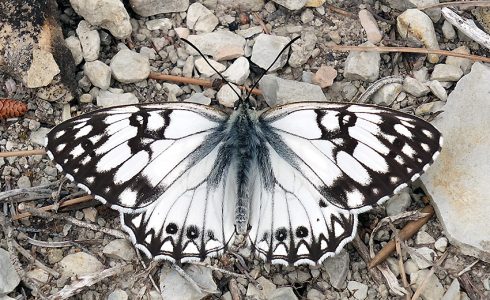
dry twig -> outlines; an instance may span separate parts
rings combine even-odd
[[[424,216],[416,221],[412,221],[406,224],[404,228],[400,230],[399,235],[400,240],[404,241],[410,238],[432,217],[434,213],[434,208],[430,205],[428,205],[419,212],[424,214]],[[393,240],[391,240],[374,256],[369,264],[369,268],[373,268],[380,263],[386,260],[396,248],[396,242]]]
[[[455,1],[440,3],[433,4],[425,6],[419,7],[418,8],[419,10],[423,10],[441,7],[453,6],[464,7],[479,6],[481,7],[490,6],[490,2],[488,0],[484,1]]]
[[[0,158],[3,157],[12,157],[17,156],[21,157],[22,156],[41,155],[45,155],[46,153],[47,152],[43,149],[33,149],[35,150],[30,150],[14,151],[4,152],[0,152]]]
[[[462,32],[467,36],[485,48],[490,49],[490,35],[482,30],[476,25],[472,19],[464,19],[450,9],[444,6],[441,11],[446,20]]]
[[[125,265],[118,266],[111,268],[103,270],[103,271],[83,276],[80,276],[78,280],[69,285],[67,285],[61,290],[55,294],[51,295],[48,299],[55,300],[62,299],[66,299],[72,296],[77,294],[85,288],[89,287],[101,281],[106,278],[120,275],[124,274],[133,270],[133,265],[123,264]]]
[[[36,210],[40,211],[44,211],[45,212],[51,210],[57,210],[57,209],[66,207],[94,200],[93,196],[91,195],[86,195],[84,196],[67,200],[63,202],[60,204],[54,204],[41,207]],[[32,215],[32,213],[28,211],[21,213],[17,214],[12,217],[12,220],[17,220],[26,218]]]

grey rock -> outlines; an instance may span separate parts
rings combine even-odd
[[[150,66],[148,57],[144,55],[134,52],[130,50],[123,49],[118,52],[112,59],[110,66],[114,78],[120,82],[125,83],[132,83],[141,81],[147,78],[150,72]]]
[[[488,104],[490,67],[480,63],[475,63],[470,73],[461,78],[448,99],[443,117],[435,119],[432,123],[443,133],[445,144],[439,158],[422,178],[427,190],[432,197],[436,211],[445,231],[445,236],[466,255],[471,255],[490,263],[490,249],[485,245],[490,245],[490,229],[487,225],[490,208],[486,199],[490,199],[490,192],[486,178],[490,168],[490,162],[488,158],[488,149],[490,149],[490,140],[481,137],[490,136],[490,108]],[[467,200],[471,198],[471,205],[467,205]],[[462,101],[462,99],[472,99],[469,101]]]
[[[442,30],[443,34],[444,37],[449,40],[454,40],[457,36],[456,32],[453,26],[446,20],[445,20],[442,26]]]
[[[407,188],[405,188],[399,193],[395,195],[388,200],[386,204],[386,211],[388,216],[391,216],[399,214],[406,211],[409,206],[410,206],[411,202],[411,197],[409,193]]]
[[[30,188],[32,185],[30,180],[28,176],[22,176],[17,180],[17,184],[18,188]]]
[[[312,289],[308,291],[306,297],[307,300],[322,300],[326,299],[325,295],[320,291],[316,289]]]
[[[162,30],[166,31],[170,30],[173,26],[172,20],[168,18],[157,18],[159,19],[154,19],[146,21],[145,24],[148,30]]]
[[[86,21],[82,20],[78,25],[76,32],[78,36],[79,40],[81,44],[83,56],[86,61],[93,61],[97,59],[99,55],[100,49],[100,37],[97,30],[92,30],[89,25]]]
[[[39,129],[30,133],[30,139],[31,143],[35,145],[44,146],[45,144],[46,137],[50,130],[49,128],[41,127]]]
[[[92,103],[93,99],[93,96],[90,94],[82,94],[79,99],[79,102],[82,103]]]
[[[131,104],[135,104],[139,103],[138,99],[134,94],[130,93],[115,93],[108,91],[100,91],[96,98],[97,104],[97,106],[105,107],[109,107],[119,105]]]
[[[65,39],[65,41],[66,45],[72,54],[73,57],[76,65],[80,64],[82,62],[83,58],[83,54],[81,45],[80,41],[77,37],[73,36],[71,36]]]
[[[412,72],[415,79],[422,83],[423,83],[427,82],[429,78],[428,71],[427,67],[423,67],[418,70]]]
[[[435,240],[431,235],[424,231],[419,231],[416,236],[415,242],[419,245],[426,244],[431,244],[435,243]]]
[[[0,267],[1,265],[0,272],[0,295],[9,293],[17,287],[20,282],[20,278],[16,271],[15,267],[13,265],[10,260],[10,256],[9,252],[1,248],[0,249]]]
[[[436,65],[435,65],[434,69],[431,75],[431,80],[444,81],[458,81],[463,75],[463,71],[457,66],[446,64],[438,64]]]
[[[352,293],[353,293],[355,299],[362,300],[363,300],[367,297],[368,287],[367,285],[359,282],[353,281],[349,281],[347,285],[348,290]]]
[[[244,0],[240,1],[232,0],[217,0],[218,5],[228,8],[233,9],[239,9],[243,11],[261,11],[264,7],[264,0]]]
[[[274,0],[272,1],[290,10],[298,10],[302,8],[306,4],[307,0]]]
[[[199,300],[207,296],[209,294],[201,290],[202,291],[197,291],[190,283],[174,270],[170,268],[162,268],[160,275],[160,285],[161,295],[164,299],[187,300]],[[212,273],[211,269],[201,266],[189,264],[182,269],[201,287],[208,291],[217,291],[217,286],[213,279]]]
[[[236,31],[236,33],[245,38],[250,38],[263,32],[263,30],[261,26],[254,26],[244,29],[240,29]]]
[[[398,32],[402,37],[406,37],[422,42],[426,48],[439,50],[439,46],[432,20],[423,12],[417,9],[409,9],[400,14],[397,18],[397,28]],[[428,61],[432,63],[437,63],[439,59],[439,55],[433,54],[428,54]]]
[[[396,258],[392,257],[388,257],[386,260],[387,264],[389,268],[397,278],[400,273],[399,267],[398,263],[400,261]]]
[[[144,17],[152,16],[157,14],[177,12],[182,12],[186,11],[189,6],[189,0],[130,0],[129,2],[133,10],[138,14]]]
[[[82,209],[83,215],[84,213],[84,219],[87,221],[94,223],[96,222],[97,210],[97,209],[93,207],[90,207]]]
[[[248,59],[244,57],[239,57],[227,68],[225,72],[221,74],[230,82],[240,85],[244,84],[250,73],[250,68]]]
[[[155,60],[156,56],[156,52],[155,49],[146,47],[141,47],[140,51],[139,53],[147,57],[148,57],[149,60]]]
[[[360,80],[372,82],[379,78],[380,54],[377,52],[361,52],[351,51],[348,56],[345,62],[344,71],[344,77],[351,80]],[[363,46],[368,46],[370,47],[375,46],[370,42],[367,42],[360,45]]]
[[[337,289],[341,289],[345,287],[346,278],[349,271],[349,267],[350,261],[349,255],[344,248],[340,253],[332,257],[327,258],[324,262],[323,265],[327,272],[329,276],[329,281],[332,286]]]
[[[431,249],[427,247],[423,247],[419,248],[416,248],[415,251],[416,253],[409,255],[412,259],[417,265],[419,269],[425,269],[431,267],[434,260],[435,255],[436,255],[434,251]]]
[[[81,16],[92,25],[99,26],[110,31],[113,36],[117,38],[122,39],[129,37],[132,31],[132,27],[130,22],[130,18],[122,2],[118,0],[107,0],[103,1],[93,0],[70,0],[71,5],[75,12]]]
[[[125,291],[120,289],[117,289],[110,293],[107,299],[108,300],[126,300],[128,299],[128,295]]]
[[[252,50],[252,54],[251,61],[259,66],[264,69],[268,68],[276,58],[279,53],[290,40],[290,38],[286,37],[270,35],[266,34],[260,34],[256,39]],[[274,64],[268,72],[273,72],[283,67],[287,62],[287,51],[285,51]]]
[[[398,83],[389,83],[391,84],[387,84],[382,87],[372,96],[372,100],[374,104],[388,106],[392,104],[395,100],[402,90],[402,84]]]
[[[361,9],[358,14],[359,20],[364,30],[365,30],[368,41],[374,44],[375,44],[379,43],[382,39],[382,35],[381,31],[380,31],[376,20],[373,15],[369,11],[365,9]]]
[[[189,35],[188,40],[196,46],[203,54],[212,56],[215,61],[234,59],[244,55],[245,39],[239,35],[226,30],[218,30],[218,31],[196,35]],[[185,46],[189,54],[194,55],[198,55],[198,53],[188,45]]]
[[[445,63],[448,65],[451,65],[459,67],[463,72],[465,74],[469,73],[474,62],[470,60],[470,59],[452,56],[447,56]],[[470,50],[465,46],[463,45],[453,50],[452,52],[464,54],[470,54]]]
[[[271,107],[282,104],[304,101],[326,101],[326,98],[320,86],[307,83],[290,80],[286,80],[272,75],[265,75],[262,79],[259,84],[266,102]]]
[[[128,240],[124,239],[117,239],[108,243],[103,249],[103,253],[107,256],[116,259],[121,259],[126,261],[130,261],[134,259],[136,255],[132,245],[131,244]]]
[[[424,290],[422,290],[421,297],[424,300],[439,300],[443,297],[444,293],[444,289],[438,278],[433,274],[428,277]],[[427,276],[430,271],[428,270],[420,270],[410,276],[411,285],[414,285],[415,289],[419,287]]]
[[[307,30],[302,33],[301,39],[295,42],[291,47],[292,50],[291,55],[288,61],[289,65],[294,68],[298,68],[302,66],[307,63],[308,59],[311,57],[314,52],[316,43],[318,39],[313,30]]]
[[[194,64],[196,68],[202,76],[206,77],[210,77],[216,73],[211,67],[208,63],[209,62],[217,71],[221,73],[222,72],[226,69],[226,66],[218,62],[211,59],[207,59],[208,61],[207,63],[204,58],[200,57],[195,60]]]
[[[439,4],[439,0],[403,0],[412,4],[411,8],[423,7],[426,6],[432,5]],[[433,23],[437,23],[441,17],[442,13],[440,8],[430,8],[432,9],[427,9],[423,11],[430,17],[433,22]]]
[[[240,90],[237,86],[230,83],[230,85],[234,87],[235,93],[229,85],[223,85],[220,89],[216,95],[216,97],[220,104],[224,105],[226,107],[234,107],[235,101],[239,100]]]
[[[455,278],[452,282],[451,284],[444,295],[441,300],[459,300],[461,299],[460,292],[460,286],[459,282],[457,278]]]
[[[443,101],[446,101],[447,99],[447,93],[446,91],[440,82],[435,80],[433,80],[428,83],[429,90],[430,89],[433,95]]]
[[[419,271],[419,269],[416,263],[411,259],[407,259],[407,260],[404,264],[405,273],[409,275],[415,273]]]
[[[424,84],[420,82],[416,79],[411,77],[405,77],[403,84],[403,90],[408,93],[416,97],[419,97],[427,95],[430,91],[430,89]]]
[[[184,93],[184,92],[178,85],[174,84],[167,83],[163,83],[162,85],[165,91],[166,90],[168,93],[168,97],[167,101],[172,102],[176,102],[177,100],[176,98]]]
[[[260,285],[262,288],[262,290],[258,290],[255,285],[249,283],[246,293],[247,298],[256,299],[269,299],[276,289],[276,285],[264,277],[262,276],[257,279],[257,281]]]
[[[293,290],[292,287],[282,287],[277,289],[269,296],[271,297],[267,299],[276,300],[296,300],[298,299]]]
[[[89,254],[83,252],[79,252],[74,254],[70,254],[64,257],[60,262],[61,271],[62,275],[69,277],[74,276],[80,276],[87,275],[93,273],[103,271],[104,267],[100,261],[95,257]]]
[[[303,24],[307,24],[313,21],[315,17],[311,9],[305,9],[301,14],[301,20]]]
[[[201,104],[207,105],[211,104],[211,100],[208,96],[207,98],[203,93],[194,93],[188,98],[183,101],[186,102]]]
[[[212,32],[219,23],[218,19],[213,13],[213,12],[201,4],[196,2],[190,5],[187,11],[187,18],[186,23],[188,28],[194,30],[198,33],[207,32]]]
[[[111,79],[111,68],[99,60],[84,63],[84,72],[94,86],[98,87],[102,89],[108,89],[110,85]]]
[[[49,264],[54,264],[62,260],[63,258],[63,249],[53,248],[55,249],[49,249],[48,252],[48,256],[47,256]]]
[[[436,101],[432,102],[424,103],[418,106],[415,111],[415,114],[419,116],[437,112],[443,110],[445,103],[444,101]]]
[[[303,283],[307,281],[311,278],[311,275],[307,272],[300,270],[296,270],[292,272],[289,272],[287,275],[290,283]]]
[[[443,237],[442,237],[438,239],[437,239],[434,244],[434,248],[438,251],[443,252],[445,252],[448,245],[448,241],[447,238]]]

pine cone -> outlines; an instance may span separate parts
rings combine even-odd
[[[26,104],[16,100],[12,99],[0,99],[0,119],[19,117],[23,116],[26,112],[27,110],[27,106]]]

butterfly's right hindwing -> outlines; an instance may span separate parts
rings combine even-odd
[[[46,148],[49,155],[64,172],[81,187],[89,191],[102,201],[123,212],[134,212],[141,211],[154,202],[188,170],[209,154],[222,140],[228,115],[218,110],[201,105],[173,103],[159,104],[131,105],[103,109],[74,118],[59,124],[48,134]],[[192,178],[196,182],[202,182],[209,174],[211,167],[200,173],[201,178]]]

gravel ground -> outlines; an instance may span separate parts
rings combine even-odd
[[[213,5],[213,1],[203,1],[210,9],[198,7],[184,11],[141,17],[127,6],[132,30],[128,38],[118,39],[115,32],[124,32],[124,26],[116,23],[111,30],[85,24],[84,18],[75,12],[68,1],[58,1],[64,38],[77,40],[94,30],[98,33],[100,49],[93,60],[85,48],[70,47],[78,63],[76,77],[78,96],[69,103],[44,100],[38,89],[29,89],[5,73],[0,75],[0,96],[23,100],[29,106],[26,116],[0,121],[0,151],[40,149],[48,130],[60,121],[103,106],[118,104],[161,102],[169,100],[200,102],[231,110],[236,99],[229,91],[148,79],[148,71],[180,76],[192,74],[203,79],[207,71],[176,36],[185,36],[185,28],[191,28],[192,40],[202,51],[207,46],[197,40],[210,32],[236,31],[247,37],[245,51],[240,56],[252,57],[252,66],[246,60],[236,66],[234,82],[249,85],[257,78],[257,66],[269,62],[266,52],[276,53],[291,38],[301,35],[298,46],[293,45],[291,57],[274,71],[274,76],[297,82],[266,80],[277,82],[278,89],[299,85],[296,90],[281,94],[265,83],[259,85],[266,95],[255,99],[260,108],[317,97],[327,101],[355,101],[376,79],[393,76],[416,78],[388,84],[366,101],[416,114],[431,121],[444,109],[445,102],[460,77],[469,72],[472,64],[467,61],[431,63],[425,55],[371,52],[362,54],[330,51],[331,45],[360,45],[366,42],[394,46],[430,47],[430,43],[404,39],[397,30],[397,17],[405,11],[387,1],[328,1],[316,8],[289,9],[268,0],[259,12]],[[41,215],[7,223],[0,235],[0,299],[19,299],[62,294],[73,288],[73,298],[87,299],[277,299],[404,299],[378,274],[380,281],[370,272],[357,247],[349,243],[341,253],[317,266],[288,267],[268,264],[252,256],[247,248],[196,264],[184,265],[185,278],[167,262],[155,264],[137,254],[120,230],[119,214],[94,200],[59,209],[56,215]],[[440,221],[435,216],[400,248],[411,295],[425,282],[422,299],[490,299],[489,264],[475,257],[463,255],[458,247],[449,243]],[[11,216],[16,211],[53,204],[57,201],[86,195],[58,171],[46,155],[33,156],[0,158],[0,195],[9,190],[21,188],[29,189],[29,193],[1,199],[4,216]],[[372,234],[376,252],[394,236],[390,226],[372,231],[382,218],[425,207],[427,201],[419,181],[381,206],[359,216],[359,240],[367,245]],[[488,56],[488,50],[460,34],[440,16],[440,8],[426,18],[433,24],[435,41],[440,49],[468,51],[477,55]],[[404,285],[396,253],[385,264],[400,288]],[[260,32],[271,31],[273,36],[287,37],[287,41],[261,41]],[[28,252],[23,256],[13,249],[12,241]],[[370,11],[375,14],[378,28],[368,24],[372,17]],[[365,14],[368,26],[358,20],[360,10]],[[219,60],[224,69],[231,65],[234,60]],[[304,83],[313,83],[315,88],[305,88]],[[197,24],[189,24],[190,17],[195,17]],[[416,1],[428,6],[434,1]],[[244,1],[248,5],[262,1]],[[255,60],[253,51],[261,51]],[[214,59],[220,55],[207,53]],[[464,12],[471,18],[471,9]],[[81,288],[73,287],[79,281]]]

